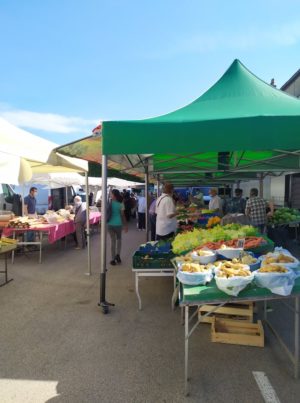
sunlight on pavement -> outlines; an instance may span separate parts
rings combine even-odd
[[[59,396],[57,393],[57,387],[58,381],[46,381],[5,379],[0,379],[0,401],[3,403],[11,403],[9,402],[18,403],[20,402],[25,403],[45,403],[49,399]]]

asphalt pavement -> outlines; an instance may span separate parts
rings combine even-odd
[[[300,401],[300,381],[293,378],[292,366],[273,335],[266,329],[265,348],[219,344],[210,342],[210,325],[202,324],[190,338],[190,397],[184,397],[184,331],[180,317],[180,309],[171,310],[172,278],[144,278],[140,280],[140,291],[144,309],[139,312],[134,287],[134,276],[131,270],[131,257],[134,250],[145,238],[145,232],[139,232],[132,222],[129,232],[123,235],[122,265],[109,267],[107,274],[107,300],[116,304],[106,316],[99,307],[100,234],[94,234],[91,239],[92,249],[92,276],[86,276],[87,260],[86,251],[74,250],[71,237],[65,249],[64,244],[44,245],[42,265],[38,263],[38,252],[17,255],[14,265],[9,264],[9,276],[15,280],[0,288],[0,403],[55,402],[83,403],[90,402],[112,403],[125,402],[136,403],[215,402],[265,402],[253,373],[265,374],[278,399],[273,401],[295,403]],[[293,343],[293,318],[288,309],[276,303],[269,305],[271,318],[289,343]],[[294,245],[296,252],[299,245]]]

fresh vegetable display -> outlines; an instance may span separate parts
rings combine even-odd
[[[209,219],[207,224],[207,228],[211,228],[215,226],[216,225],[217,225],[221,222],[221,218],[217,216],[215,216],[210,218]]]
[[[177,235],[172,243],[172,248],[174,253],[177,254],[194,249],[197,247],[207,246],[207,243],[214,242],[222,241],[223,245],[225,241],[229,241],[235,239],[248,237],[252,237],[257,235],[257,231],[254,227],[246,225],[247,226],[243,226],[239,224],[227,224],[229,225],[222,226],[218,225],[210,229],[194,229],[193,231],[182,233]]]
[[[296,221],[300,221],[300,211],[296,209],[286,208],[280,208],[276,210],[275,211],[272,217],[269,217],[269,223],[272,224],[282,224]]]
[[[201,248],[204,247],[215,250],[220,249],[224,245],[228,247],[237,248],[239,239],[237,238],[238,239],[227,240],[229,241],[208,242],[201,246]],[[255,248],[262,245],[263,244],[267,242],[261,237],[245,237],[244,250]]]

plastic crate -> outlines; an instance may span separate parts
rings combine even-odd
[[[173,268],[172,264],[171,259],[173,259],[175,255],[172,253],[164,253],[146,254],[142,252],[136,251],[133,256],[133,260],[132,264],[133,268]]]

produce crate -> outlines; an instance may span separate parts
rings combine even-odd
[[[246,302],[244,303],[230,303],[218,308],[211,314],[207,316],[203,316],[208,312],[214,310],[217,305],[216,304],[208,305],[203,305],[199,307],[198,314],[198,319],[201,320],[201,323],[213,323],[214,318],[239,320],[249,322],[253,322],[253,302]]]
[[[172,265],[171,259],[173,259],[175,255],[172,253],[157,253],[150,255],[151,254],[146,254],[142,252],[136,251],[133,256],[133,260],[132,267],[135,268],[174,268],[173,263]]]
[[[264,330],[262,324],[260,320],[256,323],[250,323],[243,321],[231,320],[214,318],[211,327],[211,341],[230,344],[234,344],[250,346],[264,347]]]

